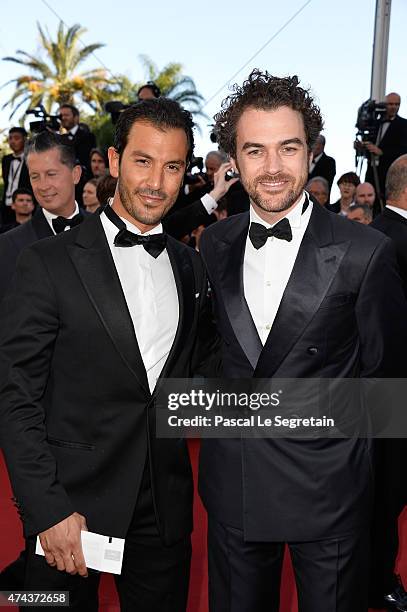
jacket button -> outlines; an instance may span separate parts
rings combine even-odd
[[[314,347],[310,347],[307,349],[307,353],[310,355],[314,355],[318,353],[318,348],[313,346]]]

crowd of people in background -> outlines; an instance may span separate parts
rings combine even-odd
[[[61,135],[44,135],[44,152],[53,151],[56,145],[50,140],[60,138],[64,144],[70,144],[74,150],[75,164],[58,157],[56,168],[48,161],[40,168],[28,168],[26,161],[28,134],[23,127],[10,127],[8,134],[8,142],[11,152],[2,158],[2,171],[4,187],[0,208],[0,234],[8,234],[8,241],[0,237],[0,253],[8,253],[9,261],[17,256],[20,247],[12,246],[17,228],[31,222],[25,244],[62,231],[80,222],[84,215],[94,213],[114,196],[118,179],[110,175],[107,152],[99,148],[94,135],[86,125],[80,122],[80,111],[72,104],[63,104],[59,109]],[[336,179],[340,194],[338,201],[331,202],[331,191],[336,175],[336,160],[325,153],[326,140],[321,133],[312,151],[306,189],[315,203],[335,214],[347,217],[350,221],[373,226],[391,237],[395,244],[404,287],[407,293],[407,121],[399,116],[400,98],[395,92],[386,96],[387,117],[380,127],[375,143],[363,142],[356,146],[365,152],[369,162],[364,182],[352,169]],[[202,233],[210,225],[224,218],[249,210],[249,198],[238,178],[232,172],[232,165],[223,151],[215,148],[208,152],[199,171],[189,170],[177,201],[164,219],[163,226],[167,233],[198,250]],[[397,547],[393,541],[389,555],[380,554],[387,561],[387,567],[376,568],[375,582],[379,594],[392,591],[396,586],[393,568]],[[78,168],[74,178],[75,194],[68,193],[59,208],[54,206],[56,192],[62,193],[65,187],[54,178],[62,166],[64,171],[69,171],[72,190],[72,174]],[[382,530],[393,530],[399,513],[406,500],[400,498],[390,512],[386,511],[386,527]],[[157,97],[157,88],[149,82],[138,91],[140,100]],[[377,168],[377,173],[372,172],[372,164]],[[192,161],[199,166],[198,160]]]

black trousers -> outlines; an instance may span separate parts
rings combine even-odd
[[[121,612],[182,612],[186,609],[188,593],[191,552],[190,536],[169,547],[162,544],[157,528],[152,498],[148,467],[146,466],[136,508],[126,537],[121,576],[114,576],[119,596]],[[27,542],[27,547],[24,589],[37,590],[64,590],[70,593],[70,609],[79,612],[98,612],[98,589],[101,573],[88,569],[88,579],[77,575],[72,576],[48,565],[43,557],[35,555],[35,538],[30,538]],[[30,610],[44,610],[36,607]],[[53,607],[48,609],[62,610]]]
[[[244,542],[242,531],[222,524],[209,517],[208,535],[209,585],[209,604],[210,612],[278,612],[281,572],[284,550],[284,543],[264,542]],[[367,612],[367,590],[368,532],[313,542],[288,542],[295,574],[298,596],[299,612]]]

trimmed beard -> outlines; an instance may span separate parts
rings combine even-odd
[[[243,185],[247,192],[251,201],[260,209],[268,213],[273,212],[273,213],[282,212],[292,207],[302,194],[308,178],[308,172],[304,172],[300,177],[296,185],[291,175],[282,175],[278,176],[262,175],[257,177],[253,180],[247,182],[242,180]],[[275,196],[270,196],[270,199],[264,199],[257,190],[257,185],[263,181],[271,181],[286,180],[291,182],[291,188],[281,196],[282,200],[278,202],[279,194]]]
[[[137,195],[131,193],[127,187],[119,177],[118,182],[118,189],[121,202],[128,214],[135,220],[144,225],[154,226],[159,224],[167,212],[172,207],[173,203],[169,203],[164,209],[160,208],[159,210],[150,209],[145,204],[143,208],[141,204],[139,208],[136,208],[133,204],[133,200],[132,195]],[[164,199],[168,199],[166,194],[164,192],[145,189],[139,191],[144,195],[158,195]]]

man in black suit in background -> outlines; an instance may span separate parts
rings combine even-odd
[[[74,147],[75,152],[78,162],[91,174],[90,161],[90,151],[96,147],[96,142],[94,134],[89,129],[87,126],[79,123],[80,117],[79,110],[74,106],[70,104],[62,104],[59,110],[61,121],[61,125],[68,131],[61,136]]]
[[[29,175],[31,179],[31,187],[39,206],[31,219],[22,225],[0,236],[0,302],[8,288],[15,269],[16,262],[21,251],[29,245],[43,238],[50,237],[81,222],[83,217],[75,200],[75,187],[81,177],[81,167],[77,165],[72,147],[66,144],[60,136],[48,131],[44,131],[34,136],[29,148],[30,155],[26,156]]]
[[[12,154],[6,155],[2,158],[2,174],[4,185],[3,198],[1,203],[0,220],[0,224],[8,224],[15,221],[15,214],[11,207],[12,203],[12,195],[15,190],[19,188],[31,189],[31,187],[26,163],[24,155],[24,150],[27,134],[26,130],[21,127],[14,127],[9,130],[8,141],[9,145],[12,150]]]
[[[164,98],[140,102],[122,113],[116,127],[114,146],[109,149],[110,173],[119,179],[112,206],[88,217],[83,224],[51,240],[40,241],[25,250],[19,261],[11,290],[2,303],[2,328],[0,339],[1,441],[29,547],[24,589],[70,590],[70,609],[96,611],[99,573],[86,569],[79,536],[82,529],[125,540],[122,574],[116,579],[122,609],[144,612],[182,612],[187,604],[192,518],[192,475],[185,441],[155,439],[154,390],[158,377],[189,377],[194,359],[198,329],[208,339],[203,321],[206,314],[206,282],[200,258],[192,249],[161,233],[160,219],[174,203],[193,150],[192,116],[172,100]],[[45,560],[33,553],[37,533],[46,553]]]
[[[368,166],[365,177],[365,181],[375,185],[374,175],[371,163],[377,164],[378,177],[381,196],[384,198],[386,175],[391,164],[400,156],[407,153],[407,120],[398,115],[401,99],[399,94],[392,92],[387,95],[385,99],[387,110],[386,116],[379,129],[376,141],[376,143],[366,142],[362,144],[372,156],[372,160]]]
[[[257,70],[224,101],[222,111],[215,117],[219,144],[235,165],[251,201],[250,211],[214,224],[203,233],[200,250],[210,278],[218,330],[222,339],[222,373],[225,378],[338,378],[399,376],[405,373],[403,359],[407,337],[406,320],[398,315],[406,306],[391,241],[369,228],[354,224],[309,201],[304,192],[312,147],[322,127],[321,114],[307,91],[299,87],[297,77],[278,78]],[[277,611],[284,544],[288,542],[296,576],[300,612],[366,612],[367,592],[368,529],[372,479],[369,441],[365,439],[204,439],[200,465],[200,491],[209,515],[208,555],[209,559],[210,609],[214,612],[252,612]]]
[[[331,189],[336,172],[336,164],[335,159],[326,155],[324,151],[326,141],[324,136],[320,133],[312,149],[312,160],[310,164],[308,179],[309,180],[315,177],[323,177],[328,181],[330,190]]]

